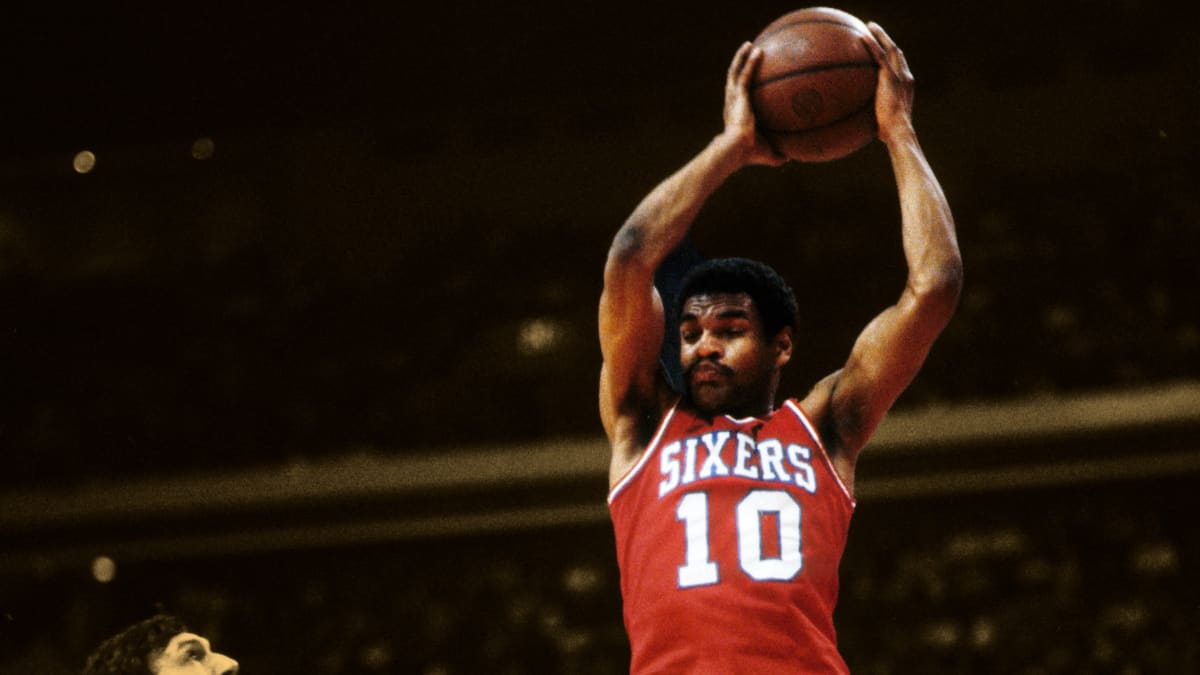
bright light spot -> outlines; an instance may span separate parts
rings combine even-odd
[[[518,333],[518,349],[523,355],[532,356],[544,354],[554,349],[561,343],[565,332],[559,323],[548,319],[532,319],[523,323]]]
[[[80,174],[86,174],[93,170],[96,160],[94,153],[87,150],[79,151],[74,157],[73,162],[73,167],[76,172]]]
[[[594,567],[585,565],[580,565],[569,568],[563,578],[563,585],[569,593],[581,595],[591,593],[597,590],[602,586],[603,578],[599,570]]]
[[[986,648],[992,645],[995,640],[995,628],[992,621],[986,618],[978,618],[973,624],[971,628],[971,641],[972,645],[978,648]]]
[[[929,623],[922,629],[922,636],[927,644],[935,648],[947,649],[956,644],[959,640],[959,628],[956,624],[949,620],[940,620]]]
[[[106,556],[99,556],[93,560],[91,568],[94,579],[101,583],[109,583],[116,577],[116,564],[114,560]]]
[[[1176,549],[1169,541],[1160,543],[1144,545],[1133,554],[1133,567],[1138,573],[1149,576],[1165,575],[1177,572],[1180,566],[1180,559]]]
[[[215,144],[212,138],[206,137],[202,137],[197,139],[192,143],[191,150],[191,156],[197,160],[207,160],[212,158],[215,152]]]

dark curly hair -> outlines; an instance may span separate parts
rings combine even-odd
[[[675,303],[675,314],[677,319],[681,317],[684,304],[690,298],[697,295],[720,293],[745,293],[750,296],[761,317],[765,336],[773,336],[784,327],[796,327],[798,305],[793,291],[783,278],[771,267],[761,262],[745,258],[732,257],[711,259],[703,262],[690,269],[682,281]]]
[[[82,675],[152,675],[151,666],[153,659],[167,647],[173,637],[188,630],[186,626],[174,616],[159,614],[128,627],[100,644],[87,659]]]

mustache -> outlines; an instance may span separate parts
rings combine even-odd
[[[723,375],[728,376],[732,376],[733,372],[731,368],[712,359],[702,358],[689,365],[684,371],[685,375],[690,379],[694,372],[699,366],[706,365],[714,368]]]

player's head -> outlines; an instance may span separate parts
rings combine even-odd
[[[173,616],[160,614],[132,625],[104,641],[87,659],[83,675],[235,675],[238,671],[238,663],[227,656],[212,651],[208,640],[188,631],[185,625]]]
[[[723,258],[705,261],[690,270],[681,283],[677,304],[681,343],[681,359],[689,398],[698,409],[711,414],[726,413],[741,415],[757,414],[772,404],[779,377],[779,368],[790,359],[797,304],[793,292],[779,274],[763,263],[743,258]]]

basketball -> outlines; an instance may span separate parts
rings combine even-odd
[[[751,81],[750,95],[759,130],[776,150],[797,161],[820,162],[841,158],[863,147],[877,134],[874,105],[878,68],[871,54],[861,41],[871,35],[864,22],[852,15],[837,9],[818,7],[793,11],[772,22],[753,41],[764,52],[759,67]]]

